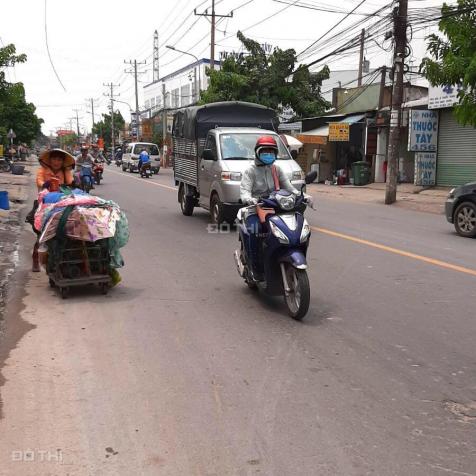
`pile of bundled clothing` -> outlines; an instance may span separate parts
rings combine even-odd
[[[34,216],[34,228],[39,235],[40,251],[52,251],[47,249],[53,247],[58,238],[95,243],[103,239],[109,251],[110,259],[110,266],[112,270],[123,266],[124,262],[119,250],[128,243],[129,235],[129,229],[126,215],[115,202],[90,195],[79,189],[71,189],[63,187],[57,192],[41,191],[38,197],[38,207]]]

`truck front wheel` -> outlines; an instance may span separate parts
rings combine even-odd
[[[187,216],[191,216],[193,214],[194,206],[194,197],[189,195],[187,195],[185,188],[185,187],[182,183],[179,188],[178,197],[183,215]]]
[[[211,215],[212,223],[219,225],[226,221],[225,218],[223,206],[222,202],[221,202],[217,193],[214,193],[211,199],[210,206],[210,211]]]

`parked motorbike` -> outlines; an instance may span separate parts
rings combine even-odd
[[[88,193],[93,187],[94,180],[94,176],[92,166],[89,164],[83,164],[81,166],[79,174],[80,178],[80,185],[81,189]]]
[[[0,157],[0,172],[10,172],[11,170],[11,162],[9,158],[5,156],[6,157]]]
[[[96,163],[93,168],[94,178],[95,182],[99,185],[102,179],[103,179],[104,167],[102,163]]]
[[[236,250],[234,254],[238,272],[250,289],[260,289],[272,296],[283,296],[291,317],[297,320],[302,320],[308,311],[310,300],[310,288],[307,273],[307,262],[306,258],[311,232],[310,226],[303,215],[307,205],[303,185],[300,196],[296,196],[285,190],[274,191],[267,197],[262,197],[256,206],[245,207],[240,210],[237,218],[241,248]],[[249,215],[256,213],[259,219],[258,241],[258,251],[255,256],[248,256],[248,245],[250,238],[250,232],[246,225],[246,220]],[[315,171],[307,175],[305,180],[307,184],[312,183],[318,175]]]

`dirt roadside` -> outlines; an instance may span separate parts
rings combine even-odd
[[[24,175],[13,175],[9,173],[0,173],[0,190],[8,192],[10,210],[4,210],[0,209],[0,338],[2,333],[4,325],[4,311],[8,293],[11,286],[11,278],[19,262],[19,251],[21,243],[20,236],[25,226],[25,216],[31,208],[33,189],[34,176],[36,168],[36,158],[34,156],[18,164],[25,165],[25,170]]]
[[[397,191],[397,201],[393,206],[410,210],[438,214],[444,214],[444,209],[445,201],[450,188],[434,188],[425,190],[410,184],[399,184]],[[364,203],[384,204],[385,190],[385,184],[377,183],[366,186],[339,186],[319,184],[312,184],[307,187],[309,193],[314,196],[317,203],[320,197],[325,197],[333,199]]]

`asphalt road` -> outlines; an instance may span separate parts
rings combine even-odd
[[[288,318],[283,300],[267,298],[248,290],[237,274],[232,255],[237,242],[236,234],[208,233],[208,213],[198,210],[193,217],[181,216],[169,170],[148,181],[110,167],[97,193],[117,201],[128,214],[132,238],[124,251],[123,283],[105,297],[92,290],[77,291],[65,302],[48,288],[46,275],[33,275],[27,283],[25,295],[10,303],[10,337],[3,346],[17,344],[9,353],[2,371],[0,436],[0,474],[13,475],[292,475],[476,475],[476,319],[476,241],[458,238],[443,217],[376,205],[316,199],[318,210],[307,215],[314,228],[310,250],[311,312],[301,324]]]

